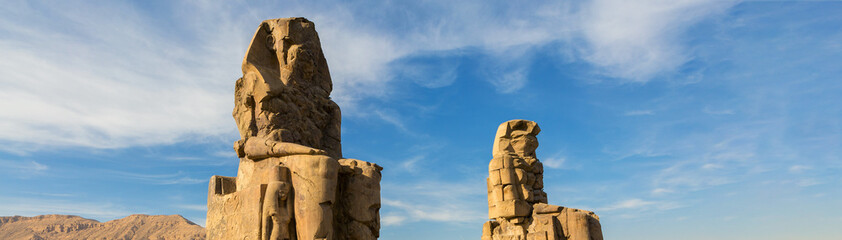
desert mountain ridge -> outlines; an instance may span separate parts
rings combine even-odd
[[[197,240],[206,238],[205,229],[179,215],[152,215],[134,214],[124,218],[103,222],[72,215],[43,215],[32,217],[16,216],[0,217],[0,239],[9,240],[76,240],[86,239],[129,240],[138,239],[161,240]]]

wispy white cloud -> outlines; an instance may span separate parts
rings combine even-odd
[[[416,48],[409,46],[403,46],[394,36],[390,36],[373,25],[363,23],[364,19],[360,19],[347,9],[339,8],[330,8],[323,12],[316,10],[309,10],[308,18],[316,22],[325,55],[330,65],[330,69],[335,86],[333,96],[341,105],[351,104],[368,97],[382,97],[387,96],[389,92],[386,85],[391,79],[388,63],[407,55]]]
[[[705,18],[723,12],[735,3],[731,1],[683,0],[679,1],[636,1],[632,2],[619,0],[596,0],[585,3],[580,16],[582,37],[585,42],[580,52],[587,61],[601,67],[606,75],[641,82],[645,82],[659,74],[673,71],[693,57],[683,45],[682,36],[688,27]]]
[[[787,169],[791,173],[802,173],[808,170],[814,169],[812,167],[803,165],[793,165]]]
[[[233,150],[228,150],[224,151],[218,151],[211,153],[211,155],[217,157],[233,159],[237,158],[237,155],[235,151]]]
[[[613,150],[608,148],[604,148],[603,152],[610,155],[616,155],[615,160],[621,160],[634,157],[645,157],[643,158],[655,157],[668,156],[668,153],[662,149],[656,149],[646,143],[646,142],[650,140],[646,140],[643,142],[635,142],[635,144],[643,144],[628,151],[624,152]]]
[[[823,182],[817,179],[813,178],[807,178],[809,179],[804,179],[796,181],[795,183],[797,186],[804,187],[808,187],[823,184]]]
[[[105,171],[117,177],[135,180],[151,184],[165,185],[182,184],[190,184],[207,183],[208,179],[199,179],[193,178],[184,173],[179,171],[180,172],[169,174],[144,174],[128,172],[118,171]]]
[[[382,200],[384,206],[382,210],[384,216],[390,216],[391,224],[398,225],[405,223],[423,221],[459,223],[478,222],[487,218],[487,206],[478,203],[486,203],[486,196],[483,184],[478,181],[462,182],[423,181],[406,184],[383,184],[382,192],[387,193]]]
[[[95,218],[105,221],[127,216],[131,214],[139,213],[122,206],[107,202],[77,203],[61,200],[50,200],[38,198],[5,198],[0,198],[0,211],[5,215],[12,215],[31,216],[47,214],[61,214],[76,215]]]
[[[391,226],[400,225],[408,219],[404,216],[394,215],[389,215],[381,217],[381,223],[385,226]]]
[[[0,160],[0,172],[3,172],[7,174],[12,175],[23,178],[28,178],[39,175],[43,174],[49,170],[49,166],[37,162],[32,160]]]
[[[201,160],[203,159],[199,157],[187,156],[170,156],[166,157],[167,160],[176,161],[194,161]]]
[[[708,106],[706,106],[703,110],[704,113],[712,115],[729,115],[734,114],[734,110],[728,109],[716,110],[712,109]]]
[[[556,156],[558,157],[547,158],[540,161],[543,163],[543,166],[556,169],[559,169],[564,167],[566,160],[566,158],[562,156]]]
[[[717,168],[716,165],[709,165],[707,168],[696,163],[690,162],[679,162],[663,169],[653,177],[653,183],[656,187],[660,188],[677,190],[694,191],[726,184],[732,183],[736,181],[732,175],[723,172],[709,171]]]
[[[260,20],[282,16],[306,16],[315,21],[334,80],[334,97],[346,110],[345,116],[356,116],[354,105],[367,98],[388,98],[391,92],[389,83],[402,72],[394,62],[404,58],[436,52],[448,54],[472,48],[484,55],[483,67],[490,76],[486,78],[501,93],[516,92],[529,81],[529,67],[538,48],[554,42],[566,42],[577,50],[579,59],[604,69],[607,75],[644,82],[656,74],[673,70],[691,57],[679,41],[684,28],[731,5],[719,2],[695,1],[630,3],[599,0],[580,5],[552,2],[529,4],[480,4],[464,2],[435,1],[422,4],[406,3],[413,11],[404,16],[386,16],[380,5],[320,4],[285,4],[283,9],[206,2],[172,3],[174,8],[189,8],[195,10],[163,18],[174,21],[163,23],[160,17],[150,16],[127,3],[111,2],[103,4],[65,3],[42,4],[30,2],[16,2],[0,12],[0,31],[7,32],[0,39],[0,48],[5,56],[0,62],[0,109],[0,140],[8,151],[50,146],[79,146],[95,148],[112,148],[173,143],[211,136],[237,136],[231,125],[231,86],[240,73],[238,65],[251,34]],[[404,68],[407,78],[426,87],[444,87],[458,80],[457,66],[435,66],[438,74],[421,77]],[[385,117],[385,121],[402,126],[395,118]],[[437,18],[418,17],[436,11]],[[46,18],[62,21],[60,26]],[[388,17],[390,21],[376,21]]]
[[[176,155],[163,157],[165,160],[176,163],[187,165],[218,166],[232,164],[236,164],[236,159],[238,158],[233,150],[229,151],[220,151],[209,153],[205,155],[198,156]]]
[[[439,88],[448,86],[454,83],[458,77],[459,62],[457,61],[437,58],[433,61],[411,61],[398,63],[391,67],[391,71],[394,72],[395,77],[400,79],[412,81],[421,86],[428,88]]]
[[[235,74],[220,74],[212,69],[216,57],[200,50],[204,43],[179,44],[166,36],[162,29],[153,29],[145,23],[152,22],[152,16],[145,16],[125,5],[115,2],[92,5],[74,3],[72,8],[60,3],[42,4],[31,2],[13,10],[4,8],[0,30],[9,32],[0,38],[0,46],[5,56],[0,62],[0,83],[4,86],[0,93],[0,118],[5,124],[0,125],[0,138],[22,149],[32,146],[82,146],[96,148],[113,148],[137,145],[170,143],[183,140],[190,135],[216,135],[228,133],[229,122],[218,109],[230,108],[230,93],[219,87],[235,78]],[[42,21],[48,12],[52,21]],[[59,28],[55,21],[63,22]]]
[[[607,212],[611,214],[615,214],[625,218],[635,218],[642,215],[666,211],[686,207],[678,202],[666,201],[653,201],[633,198],[630,199],[619,201],[600,208],[596,208],[595,211],[603,212]]]
[[[207,205],[203,204],[177,204],[179,205],[174,205],[175,208],[184,209],[194,211],[207,211]]]
[[[23,193],[30,194],[40,196],[53,197],[64,198],[68,197],[72,197],[76,196],[76,194],[64,193],[57,193],[39,192],[25,192]]]
[[[388,110],[373,110],[374,115],[383,121],[392,125],[402,132],[407,133],[413,133],[404,123],[402,119],[394,111]]]
[[[656,188],[651,191],[651,193],[654,195],[662,195],[670,193],[673,193],[674,191],[669,189],[663,188]]]
[[[708,163],[701,166],[702,169],[707,169],[711,170],[716,169],[722,169],[723,167],[722,165],[718,164],[710,163]]]
[[[624,116],[635,116],[648,115],[652,115],[655,113],[651,110],[632,110],[634,111],[629,111],[625,112]]]
[[[498,92],[505,93],[511,93],[523,88],[525,83],[527,82],[528,72],[524,66],[523,68],[519,68],[505,72],[494,74],[497,76],[492,76],[489,80],[496,88]]]
[[[651,196],[667,196],[667,193],[676,193],[680,195],[684,193],[719,187],[728,184],[744,182],[761,173],[768,171],[770,165],[762,163],[767,160],[759,156],[760,149],[758,145],[762,143],[769,130],[775,129],[775,125],[752,123],[736,123],[732,125],[721,125],[721,129],[697,132],[673,134],[675,124],[683,126],[689,122],[696,123],[695,115],[688,120],[669,120],[657,119],[648,125],[655,127],[643,130],[634,138],[642,140],[628,142],[622,144],[630,146],[627,153],[618,152],[620,159],[625,159],[635,156],[643,156],[639,161],[646,164],[654,164],[655,168],[643,170],[641,177],[651,181]]]
[[[403,161],[400,165],[402,169],[402,170],[413,173],[418,172],[418,167],[417,163],[422,160],[426,159],[426,155],[417,155]]]
[[[657,203],[652,201],[647,201],[634,198],[636,199],[630,199],[618,202],[598,209],[600,211],[610,211],[624,209],[638,209],[652,205]]]
[[[457,206],[449,205],[439,206],[427,204],[421,205],[395,200],[383,199],[383,204],[387,206],[402,210],[413,221],[425,221],[448,222],[474,222],[485,218],[485,217],[476,212]],[[393,215],[393,220],[407,217],[401,216]]]

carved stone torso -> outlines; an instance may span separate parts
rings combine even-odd
[[[320,41],[310,21],[300,18],[289,20],[278,19],[264,21],[257,31],[243,61],[243,77],[237,80],[235,91],[235,108],[233,112],[243,142],[250,137],[269,138],[280,142],[293,143],[326,151],[329,156],[341,159],[341,113],[339,107],[329,97],[332,87],[328,66],[320,47]]]

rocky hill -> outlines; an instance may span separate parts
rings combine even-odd
[[[123,218],[102,223],[95,220],[82,218],[78,216],[62,215],[44,215],[33,217],[14,216],[10,217],[0,217],[0,239],[9,240],[82,240],[86,239],[109,240],[131,240],[135,239],[154,240],[205,240],[205,229],[179,215],[143,215],[137,214]]]

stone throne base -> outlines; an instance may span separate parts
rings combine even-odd
[[[379,214],[380,202],[379,187],[381,166],[356,159],[344,159],[336,160],[330,157],[321,155],[291,155],[280,157],[273,157],[255,161],[245,158],[241,158],[237,177],[212,176],[209,185],[207,226],[208,232],[207,240],[250,239],[259,240],[270,239],[271,232],[281,231],[280,237],[272,235],[274,239],[292,239],[309,240],[314,239],[362,240],[377,239],[379,232]],[[279,186],[288,185],[288,193],[283,201],[272,198]],[[280,202],[277,209],[273,209],[272,201]],[[277,228],[278,221],[282,227],[273,229],[273,219]]]
[[[483,231],[482,240],[603,240],[599,216],[589,211],[539,203],[533,206],[531,218],[523,218],[523,222],[502,219],[489,221],[484,224]]]

